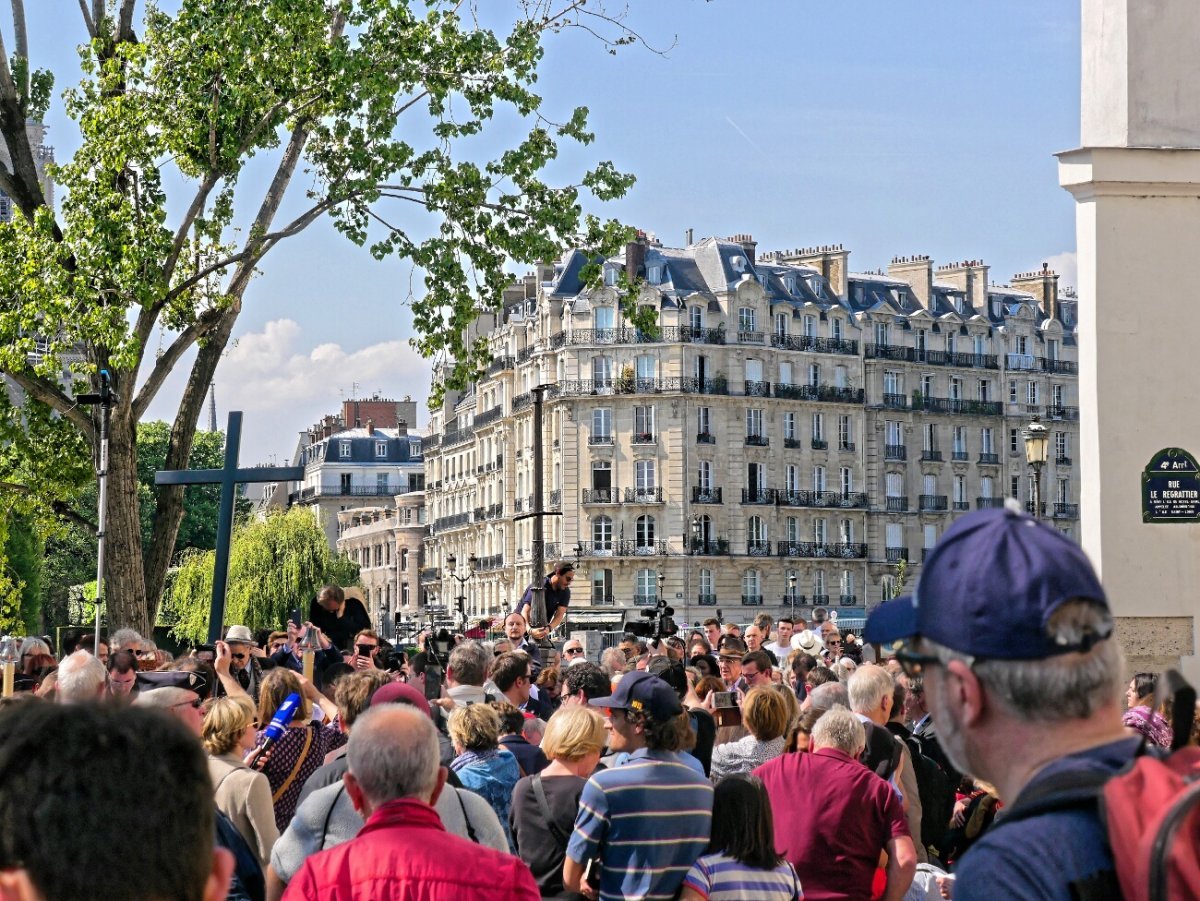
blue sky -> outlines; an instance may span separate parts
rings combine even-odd
[[[632,0],[629,20],[663,55],[631,46],[612,56],[580,32],[551,38],[539,86],[547,115],[565,117],[576,104],[589,106],[596,144],[564,155],[556,170],[565,180],[596,159],[610,159],[639,178],[628,198],[595,209],[657,234],[667,244],[681,245],[688,227],[698,237],[750,232],[763,250],[827,243],[844,243],[856,271],[886,265],[892,256],[925,253],[942,262],[982,257],[998,282],[1048,259],[1073,281],[1074,203],[1058,186],[1054,154],[1079,143],[1078,0],[997,0],[895,3],[857,0],[835,4],[786,0]],[[289,457],[297,432],[340,405],[341,393],[428,396],[428,367],[406,346],[412,323],[404,300],[420,287],[406,263],[376,261],[321,223],[272,253],[247,293],[245,309],[216,379],[220,419],[229,408],[244,409],[243,461]],[[34,65],[70,66],[84,33],[75,3],[57,0],[28,5]],[[49,117],[51,142],[65,159],[77,139],[57,100]],[[169,418],[182,384],[169,381],[150,414]],[[505,124],[496,137],[515,141],[518,132]]]

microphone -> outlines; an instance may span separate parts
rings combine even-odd
[[[260,761],[268,750],[284,736],[290,724],[302,706],[300,694],[292,693],[286,697],[277,710],[272,719],[264,731],[262,744],[252,752],[252,761],[248,761],[249,765],[254,766]]]

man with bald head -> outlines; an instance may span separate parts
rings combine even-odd
[[[444,789],[447,771],[440,767],[436,730],[428,716],[408,705],[385,705],[371,708],[356,721],[349,743],[349,772],[343,777],[347,793],[366,822],[355,839],[308,858],[285,892],[284,900],[336,898],[357,901],[400,896],[405,888],[419,885],[422,897],[435,901],[458,901],[465,896],[474,899],[538,899],[540,895],[529,868],[516,857],[489,849],[447,833],[432,805]]]

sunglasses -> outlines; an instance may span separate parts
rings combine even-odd
[[[902,644],[895,646],[894,655],[905,675],[914,679],[924,676],[926,668],[942,666],[942,662],[938,657],[920,653]],[[977,658],[967,657],[968,666],[974,667]],[[923,693],[923,687],[914,693]]]
[[[246,659],[248,655],[245,653],[231,653],[231,659],[242,660]]]
[[[583,649],[578,647],[571,648],[564,648],[563,653],[566,655],[575,655],[584,653]]]
[[[827,645],[834,646],[841,646],[843,643],[839,640],[834,640],[832,639],[827,641]]]
[[[203,703],[203,699],[198,697],[194,700],[180,703],[174,705],[170,705],[170,709],[173,709],[181,707],[190,707],[194,709],[199,709]]]

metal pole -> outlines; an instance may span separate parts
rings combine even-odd
[[[1041,488],[1040,484],[1041,476],[1041,463],[1033,463],[1032,466],[1034,471],[1033,494],[1033,515],[1036,521],[1041,519]]]
[[[105,544],[107,501],[107,473],[109,462],[109,433],[111,408],[116,398],[111,389],[109,372],[103,368],[100,372],[100,389],[97,394],[83,395],[77,399],[82,403],[100,404],[101,409],[99,465],[97,470],[98,480],[97,576],[96,581],[95,631],[93,654],[98,657],[101,638],[105,553]]]
[[[235,486],[231,481],[225,481],[221,488],[214,567],[213,602],[210,618],[208,640],[210,644],[220,640],[223,627],[230,548],[232,534]],[[228,480],[232,478],[230,474],[236,472],[242,420],[242,411],[229,411],[226,439],[224,471]]]

